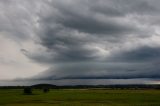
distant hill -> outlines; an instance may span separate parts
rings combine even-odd
[[[41,88],[39,89],[44,88],[57,88],[57,86],[56,85],[48,84],[35,84],[37,85],[33,85],[30,87],[37,88]]]
[[[130,84],[126,85],[61,85],[61,86],[49,84],[34,84],[36,85],[28,86],[0,86],[0,89],[19,89],[29,87],[37,89],[49,88],[52,89],[91,89],[95,88],[98,89],[96,88],[100,89],[98,88],[111,89],[160,89],[160,84],[139,84],[135,85],[137,84],[133,85]]]

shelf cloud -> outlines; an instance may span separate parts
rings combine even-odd
[[[13,72],[18,73],[13,76],[9,75],[10,68],[7,72],[1,71],[0,72],[3,76],[5,75],[4,79],[17,78],[26,78],[23,73],[27,74],[27,78],[34,80],[56,80],[81,79],[85,80],[92,79],[142,79],[160,79],[160,68],[158,64],[160,63],[160,33],[159,29],[160,9],[158,0],[136,0],[132,1],[124,0],[61,0],[36,0],[32,1],[22,0],[24,1],[16,0],[12,1],[8,0],[0,0],[0,7],[1,10],[0,15],[0,40],[5,41],[0,43],[0,44],[11,45],[10,41],[15,44],[11,46],[0,46],[1,50],[5,49],[0,55],[0,68],[5,64],[9,67],[15,66]],[[12,57],[7,57],[12,51],[16,53]],[[24,70],[18,67],[23,67],[28,67]],[[4,71],[7,67],[3,67]],[[10,65],[11,62],[15,64]],[[19,69],[23,72],[17,71]],[[12,49],[8,51],[11,47]]]

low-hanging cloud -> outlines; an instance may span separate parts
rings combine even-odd
[[[160,77],[159,68],[158,64],[160,55],[160,37],[159,26],[160,10],[159,6],[160,2],[157,0],[149,1],[151,0],[136,0],[132,1],[124,0],[89,0],[85,1],[79,0],[51,0],[41,1],[43,0],[27,1],[23,2],[19,0],[16,3],[9,1],[2,0],[0,4],[2,5],[2,10],[6,9],[5,5],[11,3],[8,9],[15,7],[13,10],[16,14],[14,16],[11,10],[7,13],[7,9],[0,18],[0,22],[9,24],[0,25],[0,31],[6,33],[9,38],[20,39],[19,41],[23,41],[22,44],[28,39],[32,40],[39,47],[35,49],[26,48],[23,46],[19,49],[25,56],[34,62],[48,67],[49,69],[39,74],[32,79],[45,79],[49,80],[58,79],[123,79],[146,78],[156,79]],[[30,7],[35,7],[35,9],[31,11]],[[8,16],[12,16],[12,18],[7,20]],[[11,25],[16,27],[9,28]],[[16,20],[11,22],[10,20]]]
[[[48,3],[49,10],[49,14],[41,18],[40,16],[38,33],[40,38],[40,44],[46,48],[47,50],[40,53],[40,55],[33,54],[27,53],[26,55],[30,58],[37,62],[50,64],[51,68],[39,76],[44,79],[113,79],[146,78],[159,78],[159,74],[157,74],[159,69],[158,67],[155,68],[153,64],[157,63],[159,55],[159,47],[156,43],[151,45],[146,43],[146,41],[154,36],[158,37],[158,36],[155,30],[155,26],[148,22],[141,22],[140,19],[154,16],[158,18],[158,13],[159,8],[155,6],[155,4],[145,0],[135,1],[107,1],[102,0],[98,1],[79,1],[79,0],[66,2],[62,1],[53,0]],[[149,65],[146,67],[144,66]]]

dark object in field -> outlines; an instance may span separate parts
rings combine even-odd
[[[32,89],[29,87],[25,88],[24,89],[24,94],[30,95],[31,93],[32,95]]]
[[[49,92],[49,88],[43,88],[43,92],[45,93]]]

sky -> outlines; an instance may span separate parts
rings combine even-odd
[[[12,84],[22,85],[25,84],[46,83],[59,84],[94,84],[92,85],[101,84],[142,84],[159,83],[160,75],[160,1],[158,0],[0,0],[0,85],[10,84],[7,81],[17,82]]]

